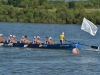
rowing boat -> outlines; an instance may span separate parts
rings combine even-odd
[[[5,47],[21,47],[30,48],[34,48],[47,49],[59,49],[70,50],[74,50],[72,49],[76,48],[80,49],[80,44],[77,44],[77,47],[75,43],[71,43],[60,45],[62,44],[56,44],[52,45],[48,44],[40,44],[42,45],[38,44],[29,44],[27,45],[23,43],[0,43],[0,46]]]

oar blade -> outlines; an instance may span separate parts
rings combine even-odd
[[[100,48],[97,46],[91,46],[91,48],[98,49]]]

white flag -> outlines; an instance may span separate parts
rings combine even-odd
[[[97,25],[95,25],[90,21],[85,18],[84,17],[82,24],[81,29],[89,33],[94,36],[95,36],[96,33],[98,29],[96,26]]]

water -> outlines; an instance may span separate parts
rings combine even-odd
[[[93,50],[89,50],[89,51],[85,49],[83,50],[80,51],[82,52],[78,55],[75,55],[70,52],[71,51],[63,50],[54,50],[42,49],[24,48],[20,48],[14,47],[16,48],[10,47],[5,47],[7,48],[0,47],[0,75],[100,75],[100,51]],[[87,33],[81,30],[80,29],[81,26],[80,25],[60,24],[41,24],[23,23],[6,23],[1,22],[0,25],[0,33],[2,33],[4,38],[7,38],[10,34],[18,36],[17,37],[17,39],[21,39],[22,34],[23,35],[27,35],[29,40],[32,40],[34,36],[40,35],[42,41],[44,41],[46,36],[52,37],[55,42],[58,43],[59,43],[59,34],[64,31],[65,33],[65,35],[68,41],[70,40],[73,42],[78,42],[89,45],[90,46],[82,46],[82,48],[90,48],[91,45],[100,46],[100,42],[99,38],[100,34],[100,29],[94,37]],[[100,28],[99,24],[98,27],[99,28]]]

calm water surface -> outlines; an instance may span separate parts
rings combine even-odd
[[[0,75],[100,75],[100,53],[99,49],[98,51],[92,49],[90,50],[85,50],[88,48],[92,45],[100,46],[100,29],[94,37],[87,33],[81,30],[80,29],[81,25],[61,24],[41,24],[23,23],[5,23],[1,22],[0,25],[0,33],[2,33],[4,38],[7,38],[10,34],[18,36],[17,37],[17,39],[21,39],[22,34],[23,35],[27,35],[29,40],[32,40],[34,36],[40,36],[42,41],[44,41],[46,36],[52,37],[55,42],[58,43],[59,43],[59,34],[64,31],[65,33],[65,35],[68,41],[77,42],[79,42],[90,46],[83,46],[81,47],[85,49],[82,49],[80,54],[78,55],[73,55],[70,51],[64,50],[54,50],[42,49],[24,48],[20,48],[14,47],[16,48],[10,47],[5,47],[7,48],[0,47]],[[100,28],[99,24],[98,27],[99,28]]]

